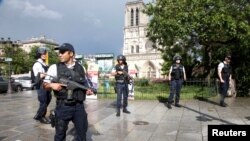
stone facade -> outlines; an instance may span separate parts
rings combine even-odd
[[[127,62],[129,66],[129,68],[132,72],[136,72],[136,76],[139,78],[162,78],[164,77],[161,72],[161,71],[163,60],[161,57],[161,53],[152,47],[153,43],[146,37],[147,31],[147,25],[149,21],[149,19],[147,15],[142,12],[142,11],[145,7],[144,1],[140,0],[136,0],[138,1],[131,1],[126,3],[125,10],[125,19],[124,36],[123,55],[126,56]]]

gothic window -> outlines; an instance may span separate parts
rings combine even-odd
[[[140,25],[139,24],[139,10],[140,9],[136,8],[136,26]]]
[[[131,46],[131,53],[134,53],[134,46]]]
[[[131,26],[135,25],[134,24],[134,21],[133,23],[134,19],[134,11],[135,10],[131,9]]]
[[[137,45],[136,48],[136,53],[139,53],[139,45]]]

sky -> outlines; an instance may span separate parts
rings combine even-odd
[[[73,45],[77,54],[88,54],[109,53],[120,54],[122,53],[123,41],[124,13],[125,3],[132,0],[0,0],[0,38],[2,37],[6,39],[9,37],[14,41],[19,40],[24,41],[34,37],[39,37],[44,36],[47,38],[55,40],[58,44],[69,43]],[[145,4],[151,0],[144,0]]]

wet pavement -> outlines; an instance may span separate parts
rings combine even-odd
[[[207,125],[236,124],[243,125],[250,124],[250,98],[227,98],[226,102],[230,105],[226,108],[218,106],[218,97],[207,101],[191,100],[180,101],[182,108],[174,107],[169,110],[165,105],[165,104],[155,100],[150,101],[134,100],[135,101],[130,100],[128,108],[132,113],[128,114],[121,113],[120,117],[115,116],[115,104],[114,100],[96,100],[86,99],[85,104],[86,110],[88,114],[89,128],[87,134],[87,140],[90,141],[166,141],[207,141]],[[25,91],[21,93],[8,95],[0,94],[0,141],[52,141],[54,136],[54,129],[49,125],[42,124],[34,120],[33,117],[37,110],[38,106],[37,96],[35,91]],[[70,123],[67,133],[67,141],[73,140],[74,129],[72,123]],[[55,98],[53,98],[52,103],[49,105],[48,110],[53,109],[55,105]]]

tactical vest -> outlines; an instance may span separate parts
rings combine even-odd
[[[183,79],[184,75],[184,74],[183,70],[184,66],[180,64],[179,66],[176,64],[172,65],[172,67],[171,78],[176,80]]]
[[[222,67],[222,73],[221,71],[223,79],[229,79],[231,72],[231,66],[228,64],[223,63],[224,65],[223,69]]]
[[[44,72],[48,72],[47,71],[49,67],[46,65],[45,65],[42,63],[38,61],[37,60],[33,65],[31,71],[31,82],[35,84],[34,85],[35,89],[40,89],[41,86],[43,82],[42,78],[41,80],[39,75],[39,77],[34,75],[33,67],[35,64],[35,63],[39,63],[42,67],[44,70]]]
[[[115,67],[116,72],[119,71],[124,71],[128,72],[128,66],[126,65],[125,64],[123,68],[122,69],[121,65],[117,64]],[[124,75],[122,74],[119,74],[115,75],[115,78],[117,82],[121,81],[120,82],[124,81],[124,83],[126,79]]]
[[[85,77],[85,73],[83,67],[79,64],[76,61],[74,68],[72,69],[67,68],[67,66],[63,63],[57,63],[57,75],[58,79],[63,78],[76,82],[80,84],[84,85],[86,81]],[[84,101],[86,97],[86,91],[76,89],[76,90],[73,91],[73,99],[77,101]],[[63,87],[63,89],[59,91],[54,91],[54,93],[58,100],[59,99],[63,99],[63,100],[67,99],[67,89]]]

